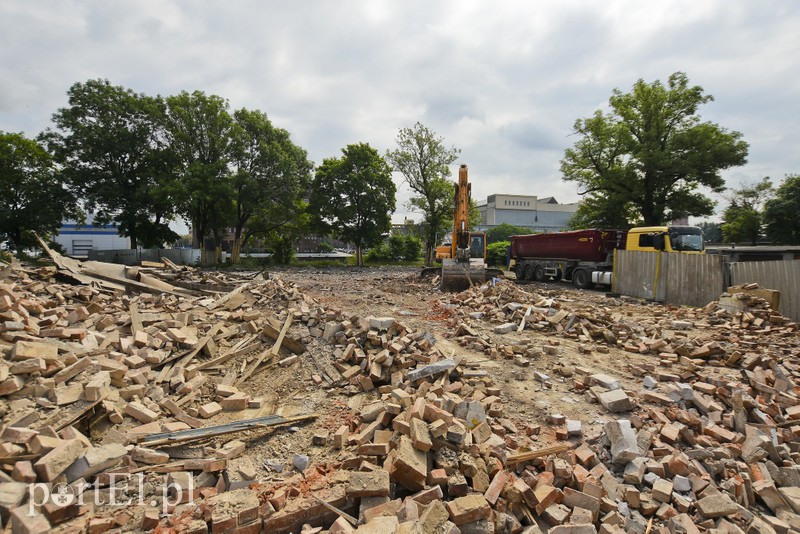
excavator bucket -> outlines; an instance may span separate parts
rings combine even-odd
[[[482,258],[473,258],[469,262],[452,259],[443,259],[441,282],[441,290],[448,292],[459,292],[465,290],[474,285],[480,285],[485,281],[486,273],[485,263]]]

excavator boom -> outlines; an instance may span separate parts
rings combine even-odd
[[[467,166],[462,164],[459,170],[459,179],[455,188],[454,225],[451,243],[451,257],[443,259],[441,285],[442,291],[461,291],[468,288],[472,285],[481,283],[485,280],[486,272],[485,257],[471,258],[470,249],[470,238],[469,217],[471,190],[471,184],[469,183]]]

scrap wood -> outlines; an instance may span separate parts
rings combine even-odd
[[[220,364],[227,362],[227,361],[252,350],[252,346],[256,338],[256,335],[250,335],[242,340],[233,347],[223,354],[210,360],[198,364],[197,369],[201,370],[213,367]]]
[[[568,443],[564,443],[527,452],[520,453],[508,456],[506,463],[511,464],[526,462],[535,459],[547,456],[551,454],[558,454],[572,449],[573,445]]]
[[[176,364],[177,367],[186,367],[191,360],[205,347],[222,328],[223,324],[222,323],[218,323],[213,326],[209,332],[199,341],[194,349]]]
[[[314,495],[312,496],[315,500],[324,507],[343,518],[354,527],[358,526],[359,522],[357,519]]]
[[[303,354],[307,350],[304,344],[299,340],[287,335],[284,339],[282,345],[295,354]],[[264,325],[262,332],[272,339],[277,340],[280,335],[280,330],[273,325],[268,319]]]
[[[307,414],[289,417],[274,415],[242,420],[224,424],[201,428],[145,435],[138,438],[137,442],[151,447],[214,437],[226,434],[240,432],[252,429],[265,428],[318,418],[318,413]]]
[[[281,331],[275,344],[268,351],[264,351],[256,360],[253,366],[241,376],[237,383],[239,385],[251,376],[258,368],[268,356],[275,356],[279,354],[280,348],[286,334],[292,322],[292,315],[291,310],[288,311],[286,321]]]
[[[249,283],[245,283],[240,285],[233,290],[227,293],[206,306],[208,310],[212,311],[224,305],[233,298],[240,294],[248,287],[249,287]]]

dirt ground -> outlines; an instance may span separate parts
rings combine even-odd
[[[296,284],[306,295],[315,299],[328,310],[340,310],[348,317],[392,317],[418,331],[427,331],[435,337],[438,346],[443,352],[461,357],[488,372],[500,389],[506,421],[518,432],[521,445],[536,449],[555,442],[554,427],[548,424],[551,414],[582,421],[584,441],[594,441],[601,432],[603,422],[613,417],[587,394],[572,387],[577,368],[607,374],[619,380],[624,390],[641,388],[642,379],[631,372],[631,366],[653,364],[653,355],[637,355],[612,346],[606,354],[595,351],[583,352],[578,348],[584,343],[548,332],[527,330],[500,335],[491,333],[495,324],[482,320],[465,320],[475,331],[489,337],[494,343],[544,349],[534,350],[528,367],[522,367],[507,359],[498,359],[460,344],[454,334],[461,320],[448,308],[451,295],[440,292],[433,282],[418,278],[418,268],[300,268],[272,271],[271,275]],[[314,463],[341,460],[339,453],[328,447],[311,445],[313,435],[331,433],[358,413],[360,407],[380,397],[377,391],[365,393],[353,388],[316,386],[311,375],[320,372],[317,362],[329,362],[332,358],[332,346],[310,336],[303,325],[295,325],[290,332],[304,338],[310,352],[302,357],[304,364],[286,369],[276,368],[261,373],[243,387],[247,393],[264,398],[264,406],[251,415],[276,414],[320,413],[321,417],[305,425],[256,437],[249,441],[246,456],[234,461],[249,463],[257,470],[260,479],[280,480],[284,475],[264,466],[264,462],[289,466],[295,453],[309,455]],[[632,321],[681,316],[680,311],[660,305],[610,297],[602,290],[577,290],[565,283],[544,282],[518,286],[522,292],[554,299],[560,303],[629,316]],[[549,379],[543,382],[534,373],[546,374]],[[236,418],[251,416],[237,413]]]

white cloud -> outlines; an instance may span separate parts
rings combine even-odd
[[[381,152],[393,147],[397,130],[420,121],[463,151],[459,161],[468,164],[476,198],[499,192],[555,195],[561,202],[578,200],[576,185],[561,182],[558,167],[563,151],[575,141],[570,135],[574,121],[605,105],[613,88],[628,90],[637,79],[663,80],[678,69],[716,98],[700,111],[705,119],[742,132],[751,146],[748,165],[725,173],[731,185],[800,171],[798,105],[800,41],[795,38],[800,21],[800,5],[790,2],[697,1],[644,2],[587,0],[489,3],[474,1],[437,2],[373,0],[369,2],[193,1],[120,0],[116,2],[47,0],[25,1],[0,2],[0,130],[25,132],[31,136],[48,127],[51,114],[66,103],[66,90],[74,83],[100,77],[143,93],[168,95],[198,89],[229,99],[232,108],[262,109],[279,126],[286,128],[317,164],[351,142],[368,142]],[[399,180],[397,219],[402,220],[409,191]]]

